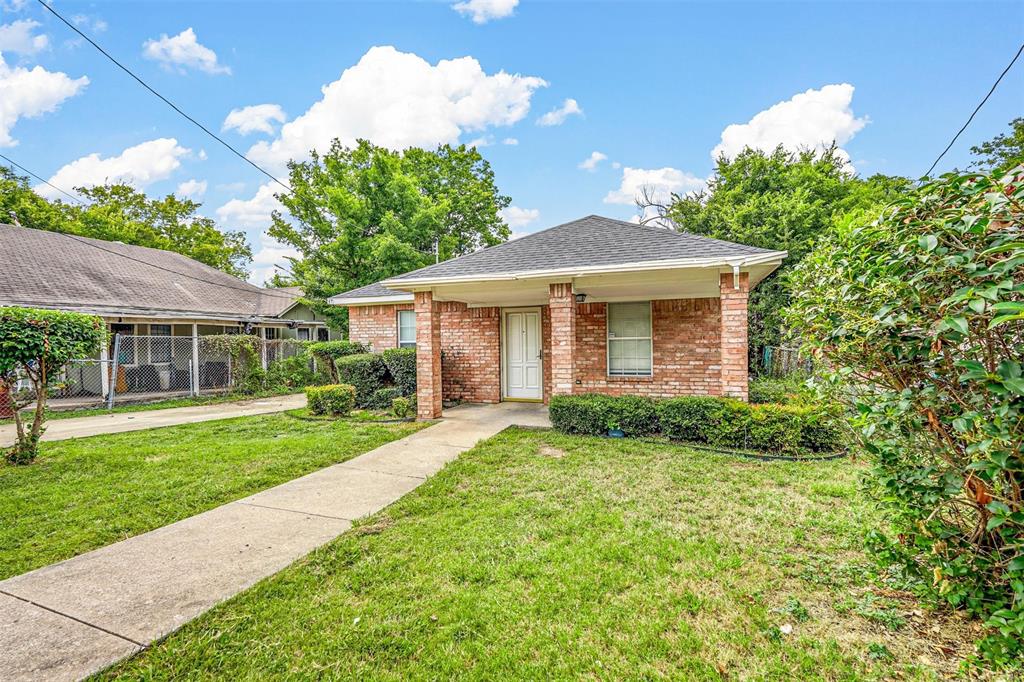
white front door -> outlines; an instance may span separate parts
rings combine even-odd
[[[541,323],[539,311],[507,311],[504,316],[505,330],[504,360],[505,372],[505,398],[542,399],[541,340]]]

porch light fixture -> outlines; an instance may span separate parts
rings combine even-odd
[[[574,296],[576,304],[580,304],[584,303],[588,295],[584,293],[576,293]]]

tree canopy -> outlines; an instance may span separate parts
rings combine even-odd
[[[0,167],[0,221],[16,220],[24,227],[60,232],[177,252],[233,275],[244,278],[253,254],[242,232],[220,231],[213,219],[197,214],[202,204],[170,194],[162,198],[152,198],[126,184],[117,184],[76,189],[84,204],[49,201],[33,192],[26,178],[15,175],[9,168]]]
[[[361,140],[354,148],[345,147],[336,140],[325,154],[313,153],[310,161],[289,164],[292,193],[277,195],[288,215],[275,212],[269,235],[299,251],[301,257],[293,259],[290,282],[301,286],[316,311],[343,327],[341,311],[325,302],[329,296],[390,277],[506,240],[511,232],[498,213],[511,201],[499,193],[489,164],[475,148],[443,146],[435,150],[409,149],[399,153]]]
[[[766,345],[779,345],[784,337],[781,313],[790,300],[784,276],[810,252],[817,240],[830,231],[837,218],[851,211],[864,210],[895,198],[911,184],[907,179],[880,175],[861,180],[847,170],[845,160],[834,147],[818,153],[809,150],[798,153],[788,152],[780,146],[770,153],[748,148],[732,159],[720,157],[706,191],[684,196],[675,195],[663,214],[683,231],[774,250],[787,250],[790,254],[781,267],[751,292],[749,330],[751,351]]]
[[[991,170],[995,172],[1004,172],[1019,165],[1024,164],[1024,117],[1019,117],[1010,122],[1010,132],[1000,134],[989,140],[971,147],[971,153],[979,158],[971,164],[977,168]]]

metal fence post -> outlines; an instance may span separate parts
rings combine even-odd
[[[109,391],[107,401],[107,409],[112,410],[114,402],[118,380],[118,367],[120,352],[121,334],[117,333],[114,338],[112,367],[109,385]]]
[[[200,379],[199,356],[199,339],[198,335],[194,333],[192,337],[192,357],[191,361],[192,391],[192,396],[198,396],[200,392]],[[195,331],[195,325],[193,327]]]

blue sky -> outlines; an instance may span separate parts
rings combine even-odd
[[[696,189],[712,170],[712,149],[729,153],[744,146],[815,145],[837,137],[855,172],[921,175],[949,141],[1024,39],[1024,3],[827,3],[551,2],[471,0],[456,8],[453,2],[59,2],[54,6],[169,98],[219,133],[234,110],[223,137],[283,178],[283,161],[333,137],[365,137],[392,146],[478,141],[517,210],[508,215],[518,235],[594,212],[627,219],[636,214],[630,200],[641,184],[663,193]],[[128,180],[152,194],[189,190],[225,228],[245,229],[257,253],[253,277],[260,281],[285,252],[261,238],[273,200],[266,178],[188,124],[29,0],[0,0],[0,151],[63,188],[113,179]],[[1013,117],[1024,114],[1024,62],[1018,64],[937,170],[967,165],[969,146],[1005,130]],[[596,151],[601,155],[589,170],[579,166]]]

